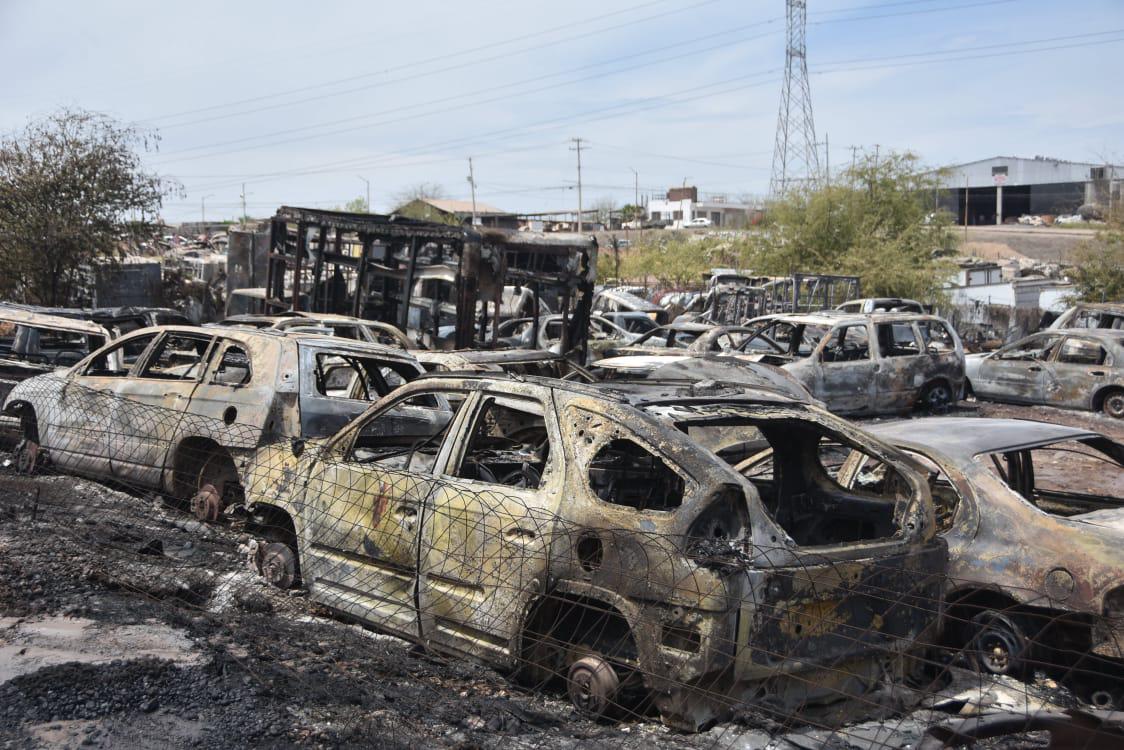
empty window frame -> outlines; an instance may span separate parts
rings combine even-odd
[[[605,502],[629,507],[642,511],[672,511],[682,504],[685,488],[684,479],[666,464],[663,459],[632,440],[617,438],[607,442],[596,453],[589,464],[588,477],[590,487],[598,498]]]
[[[871,355],[869,337],[865,323],[854,325],[842,326],[830,332],[827,342],[822,351],[822,362],[827,363],[837,363],[869,360]]]
[[[213,337],[194,334],[178,333],[169,333],[160,341],[138,377],[173,380],[194,380],[198,378],[207,365],[207,358],[214,340]]]
[[[541,487],[551,453],[551,444],[542,404],[530,399],[517,399],[488,396],[477,413],[464,453],[454,473],[456,477],[511,487],[535,489]]]
[[[431,472],[445,435],[454,420],[462,401],[453,405],[439,392],[423,392],[400,399],[364,421],[358,430],[346,457],[347,461],[360,464],[376,463],[388,468],[405,469],[427,473]]]

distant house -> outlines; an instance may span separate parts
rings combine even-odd
[[[653,198],[649,200],[647,208],[649,221],[666,221],[677,227],[687,225],[694,220],[707,219],[712,227],[743,228],[756,220],[751,204],[729,200],[725,195],[709,195],[700,200],[698,188],[692,187],[669,188],[664,198]]]
[[[413,218],[445,223],[471,224],[473,215],[473,205],[472,201],[428,198],[419,198],[401,205],[392,212]],[[519,221],[516,215],[478,200],[475,205],[478,225],[482,226],[512,229],[518,229]]]

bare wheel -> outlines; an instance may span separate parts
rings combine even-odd
[[[599,656],[586,656],[574,662],[569,668],[567,681],[569,697],[578,712],[592,719],[604,719],[616,705],[616,699],[620,684],[620,679],[611,664]]]
[[[237,473],[228,456],[220,453],[211,453],[201,465],[196,476],[197,491],[190,500],[191,511],[200,521],[213,523],[219,520],[226,505],[226,495],[229,488],[235,487],[238,483]]]
[[[292,549],[286,544],[274,542],[266,545],[261,556],[261,573],[268,583],[280,589],[290,589],[296,581],[296,556]]]
[[[1113,390],[1106,395],[1102,402],[1102,409],[1107,415],[1117,419],[1124,419],[1124,390]]]
[[[1027,671],[1026,659],[1028,647],[1027,639],[1019,625],[1011,618],[993,611],[984,611],[972,618],[972,622],[976,631],[971,646],[973,657],[980,670],[993,674],[1021,678]]]
[[[951,387],[943,381],[935,381],[926,385],[922,392],[920,399],[920,405],[923,410],[933,413],[943,413],[947,411],[954,401]]]
[[[221,515],[223,508],[221,493],[213,484],[208,483],[203,485],[192,498],[190,503],[192,512],[199,521],[215,523]]]

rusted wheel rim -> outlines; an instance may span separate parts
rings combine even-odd
[[[1104,404],[1104,409],[1105,413],[1117,419],[1124,418],[1124,392],[1114,392],[1106,397]]]
[[[1018,671],[1024,648],[1021,635],[1013,630],[1000,618],[994,618],[986,622],[976,639],[975,651],[980,667],[992,674],[1001,675],[1011,675]]]
[[[265,548],[261,561],[261,572],[266,581],[272,585],[282,589],[288,589],[294,584],[296,577],[296,559],[291,549],[286,545],[279,543],[270,543]]]
[[[214,522],[218,520],[223,509],[221,495],[216,487],[211,484],[204,484],[194,496],[191,501],[191,510],[198,520],[205,522]]]
[[[619,678],[611,665],[600,657],[590,656],[580,659],[570,666],[568,677],[568,693],[573,704],[581,714],[594,718],[604,717],[612,707],[620,684]]]
[[[939,410],[948,407],[952,400],[950,389],[945,384],[935,384],[928,387],[925,396],[925,406],[931,410]]]

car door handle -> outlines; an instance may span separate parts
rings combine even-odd
[[[507,541],[515,543],[526,544],[534,541],[537,535],[535,531],[514,525],[507,528],[504,532],[504,537]]]
[[[415,506],[403,505],[396,508],[394,512],[395,516],[403,520],[412,522],[412,521],[416,520],[418,514]]]
[[[1027,368],[1029,372],[1038,372],[1042,370],[1043,369],[1039,366],[1031,366]]]
[[[1096,377],[1102,377],[1106,375],[1105,371],[1091,371],[1089,374]]]

